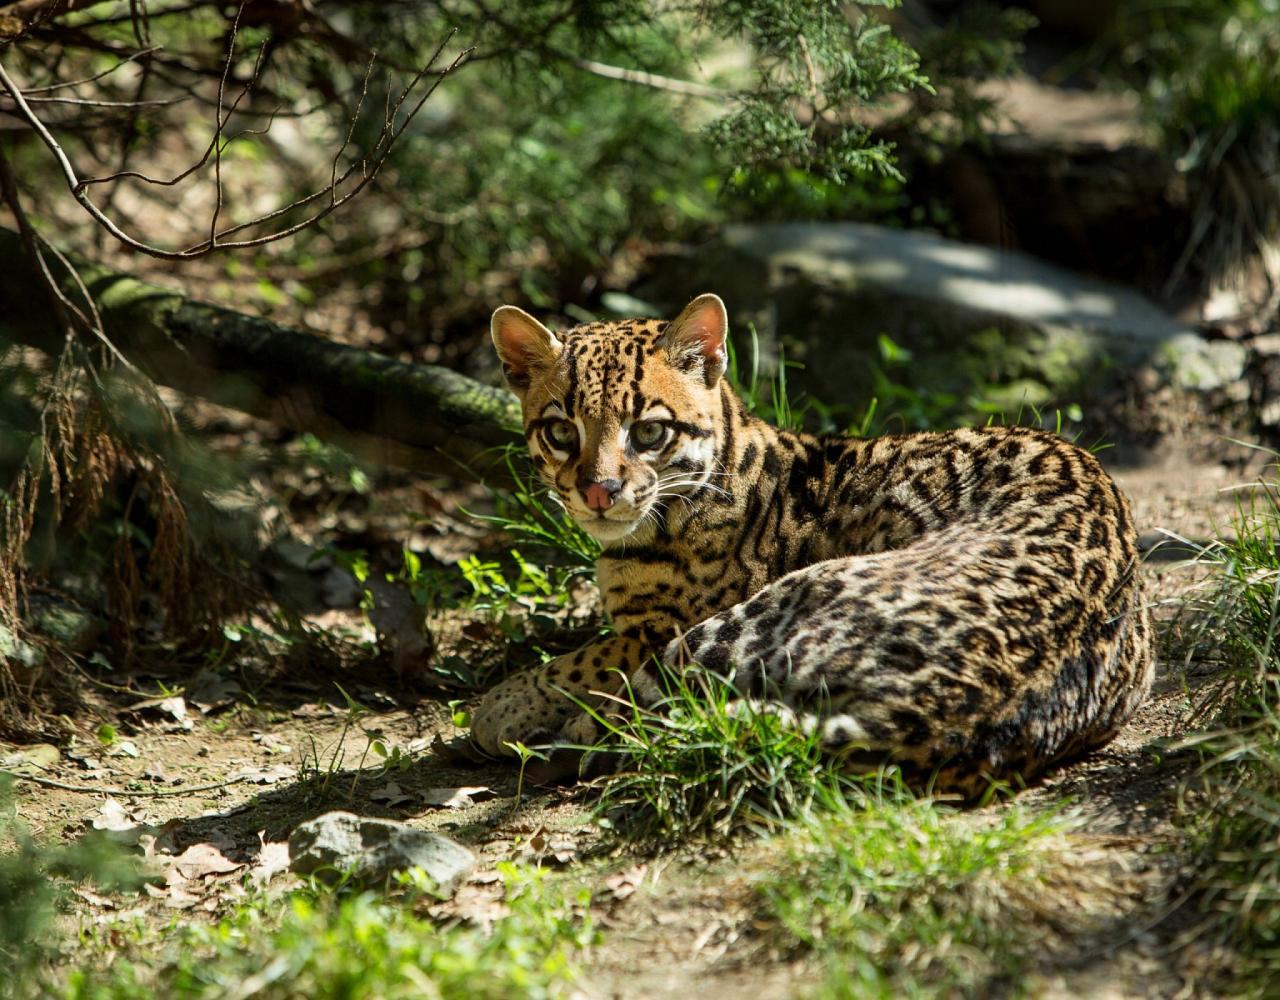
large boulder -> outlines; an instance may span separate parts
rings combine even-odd
[[[754,329],[764,376],[781,352],[798,366],[788,372],[788,385],[828,404],[844,404],[854,418],[872,396],[919,426],[968,411],[1013,417],[1024,408],[1090,403],[1127,373],[1142,369],[1163,385],[1198,393],[1243,391],[1246,351],[1232,342],[1210,342],[1136,292],[1014,252],[958,242],[930,234],[852,223],[785,223],[728,226],[708,245],[694,247],[659,265],[635,293],[666,313],[704,290],[720,293],[730,308],[740,366]]]

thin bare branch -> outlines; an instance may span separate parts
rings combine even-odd
[[[170,106],[186,102],[191,99],[188,95],[162,99],[118,101],[57,97],[31,97],[28,92],[27,99],[30,104],[49,104],[104,108],[129,109]],[[11,114],[11,108],[0,109]]]
[[[159,259],[184,260],[203,256],[219,248],[239,248],[261,246],[292,235],[316,223],[353,198],[376,177],[398,139],[444,78],[465,62],[472,50],[465,50],[440,70],[434,66],[456,32],[450,32],[386,111],[379,135],[363,156],[338,174],[335,163],[328,185],[289,204],[244,223],[217,229],[217,223],[221,208],[221,154],[226,144],[225,127],[261,71],[261,51],[255,63],[254,75],[229,106],[224,108],[224,93],[220,84],[214,137],[201,160],[172,179],[162,180],[134,171],[122,171],[103,177],[81,179],[64,149],[32,109],[29,101],[0,63],[0,86],[10,96],[21,116],[51,152],[74,197],[94,221],[125,246]],[[95,203],[89,192],[91,186],[131,176],[146,183],[170,186],[177,183],[205,164],[212,154],[215,160],[216,203],[207,238],[180,251],[149,245],[127,233]],[[300,221],[258,237],[238,240],[226,239],[247,229],[257,228],[327,196],[327,202]],[[362,91],[348,135],[347,146],[364,103],[366,89]],[[433,76],[430,83],[421,93],[414,93],[427,75]],[[225,84],[233,54],[229,52],[222,79]],[[341,190],[354,177],[354,183]]]
[[[645,71],[619,67],[576,56],[564,56],[573,66],[601,77],[645,86],[686,96],[717,100],[729,100],[734,96],[731,92],[710,85],[665,76]]]
[[[78,328],[90,333],[98,339],[109,354],[122,366],[132,371],[137,371],[133,363],[123,356],[107,336],[95,299],[85,285],[77,269],[63,253],[40,236],[31,224],[21,203],[16,179],[4,151],[0,148],[0,194],[14,217],[27,254],[36,263],[39,275],[58,318],[70,339]],[[85,305],[84,311],[65,294],[48,265],[45,255],[46,249],[60,263],[72,280]]]
[[[59,15],[90,6],[98,0],[18,0],[0,6],[0,28],[4,33],[0,40],[0,48],[5,47],[23,36],[33,28]]]
[[[193,2],[186,3],[175,6],[145,11],[145,20],[149,21],[159,18],[188,13],[212,6],[209,0],[193,0]],[[131,11],[125,14],[96,18],[93,22],[93,27],[120,24],[132,24],[136,18],[134,10],[137,0],[130,0]]]
[[[211,249],[217,245],[217,229],[223,201],[222,172],[222,154],[224,147],[221,136],[230,116],[223,117],[223,106],[226,83],[234,61],[236,42],[238,37],[240,22],[247,0],[241,0],[231,26],[223,72],[218,84],[216,122],[212,146],[214,151],[214,192],[215,202],[209,225],[209,243]],[[262,55],[267,49],[264,41],[255,60],[252,80],[257,80],[262,63]],[[247,85],[242,91],[242,95],[250,89]]]
[[[23,91],[31,100],[31,95],[51,93],[60,90],[79,87],[103,79],[136,60],[151,55],[159,50],[159,46],[152,46],[122,57],[115,65],[91,76],[71,81],[39,87],[27,88]]]

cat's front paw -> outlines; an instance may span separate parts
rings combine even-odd
[[[512,756],[517,754],[514,744],[533,747],[558,741],[560,731],[579,710],[572,702],[559,695],[550,698],[533,680],[528,672],[512,676],[489,691],[483,698],[472,714],[471,738],[485,752],[495,756]]]

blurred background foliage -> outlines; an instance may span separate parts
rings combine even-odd
[[[22,85],[38,89],[93,75],[140,51],[133,63],[72,92],[80,99],[159,102],[145,107],[46,105],[58,135],[81,166],[163,173],[194,160],[211,135],[211,109],[224,54],[238,23],[229,81],[258,80],[227,125],[228,213],[278,194],[281,204],[310,190],[349,131],[348,155],[375,141],[382,106],[446,39],[446,57],[470,50],[396,144],[377,184],[352,208],[288,241],[222,261],[222,288],[251,288],[260,308],[308,310],[340,286],[388,348],[421,360],[454,358],[471,344],[458,330],[507,294],[552,311],[569,304],[594,308],[606,286],[624,284],[654,246],[695,236],[717,222],[786,219],[858,219],[968,235],[950,196],[929,172],[961,144],[981,150],[1007,114],[988,82],[1018,74],[1140,95],[1152,142],[1199,184],[1205,209],[1188,227],[1167,267],[1180,280],[1196,260],[1209,270],[1227,268],[1275,227],[1275,164],[1280,26],[1275,0],[1198,0],[1169,6],[1134,2],[998,4],[921,0],[906,5],[766,0],[647,2],[640,0],[540,0],[504,5],[476,0],[397,2],[251,0],[246,3],[96,4],[53,20],[12,25],[3,58]],[[5,131],[18,182],[46,236],[74,246],[90,238],[105,253],[110,241],[47,186],[48,152],[16,124]],[[125,181],[109,187],[108,203],[140,227],[164,233],[191,226],[203,205],[199,196]],[[365,111],[352,126],[351,115],[363,86]]]
[[[349,281],[397,346],[450,356],[456,348],[448,328],[461,316],[483,315],[499,287],[546,309],[593,299],[610,273],[634,265],[649,244],[691,236],[708,224],[730,219],[893,217],[906,209],[893,147],[908,132],[931,144],[979,135],[995,104],[974,91],[981,80],[1013,71],[1030,14],[980,2],[925,16],[918,26],[892,5],[756,0],[729,3],[549,0],[503,5],[468,0],[379,4],[346,0],[308,4],[255,0],[247,4],[195,3],[168,9],[153,3],[142,29],[131,21],[127,4],[98,4],[67,20],[76,32],[45,24],[14,40],[5,54],[19,77],[35,88],[103,71],[127,52],[155,46],[159,51],[96,83],[96,98],[179,101],[120,113],[104,108],[69,118],[58,133],[75,159],[160,173],[208,143],[214,86],[235,17],[240,17],[231,80],[247,80],[260,53],[259,81],[227,126],[226,172],[245,179],[250,201],[271,181],[285,202],[308,191],[339,145],[372,58],[365,109],[379,109],[448,37],[447,55],[472,50],[398,142],[376,188],[362,194],[362,205],[284,244],[264,249],[251,264],[263,305],[311,304],[336,282]],[[130,205],[134,223],[169,232],[191,221],[169,190],[123,182],[116,205]],[[19,179],[44,202],[47,152],[28,134],[17,133],[11,146]],[[366,112],[351,131],[352,149],[373,142],[381,118]],[[76,243],[72,213],[47,233]],[[231,280],[243,282],[246,259],[228,265]]]

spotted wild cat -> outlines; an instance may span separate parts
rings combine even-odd
[[[492,332],[508,383],[520,398],[532,462],[574,519],[604,545],[596,576],[615,634],[511,677],[489,692],[475,712],[473,736],[489,753],[509,753],[506,742],[590,739],[594,727],[564,691],[592,704],[596,692],[618,692],[626,675],[638,699],[655,701],[663,691],[655,658],[674,671],[691,664],[732,677],[744,694],[766,696],[820,732],[824,745],[864,760],[891,758],[909,775],[974,795],[991,779],[1032,778],[1053,763],[1106,743],[1142,701],[1154,668],[1151,635],[1137,577],[1135,534],[1127,502],[1093,456],[1052,434],[1017,426],[858,439],[781,431],[750,415],[725,378],[727,317],[719,297],[703,294],[672,321],[642,320],[585,324],[555,335],[523,311],[506,305],[493,314]]]

